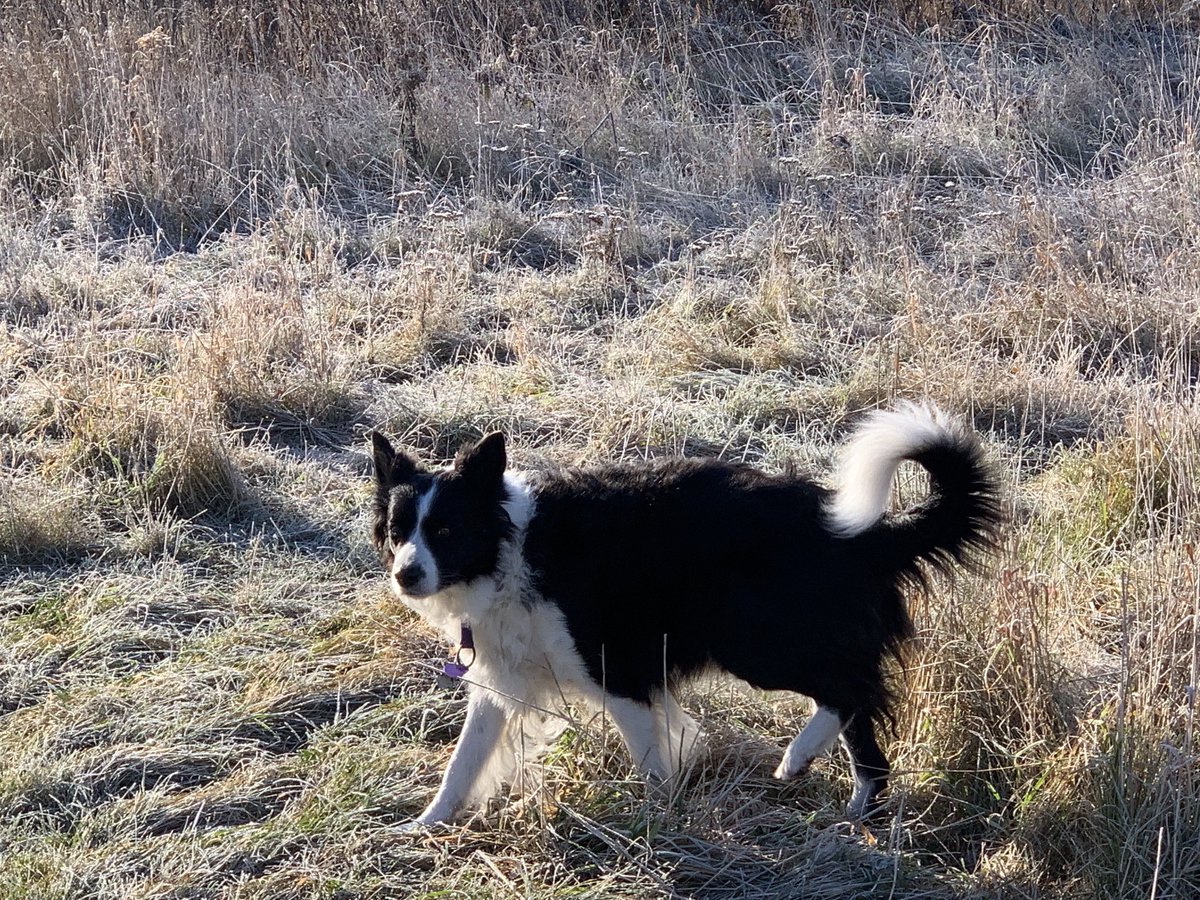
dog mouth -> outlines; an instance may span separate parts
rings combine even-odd
[[[410,600],[419,601],[428,599],[438,592],[438,587],[427,590],[420,585],[406,586],[401,585],[394,577],[391,581],[391,587],[394,594],[401,600]]]

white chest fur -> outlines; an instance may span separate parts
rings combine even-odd
[[[475,645],[475,659],[465,679],[473,690],[488,690],[498,702],[514,713],[531,709],[556,710],[572,699],[595,700],[599,688],[589,679],[559,610],[535,594],[523,554],[524,537],[537,503],[532,488],[519,474],[506,473],[505,482],[509,498],[504,505],[514,526],[512,537],[502,547],[496,572],[465,584],[451,586],[427,598],[415,599],[400,595],[402,600],[442,634],[451,646],[459,642],[464,624],[471,626]]]

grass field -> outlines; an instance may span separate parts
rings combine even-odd
[[[1191,5],[994,3],[986,16],[935,3],[813,4],[557,2],[326,2],[13,0],[0,18],[0,898],[912,897],[1185,898],[1200,896],[1200,756],[1195,725],[1200,643],[1200,39]],[[462,720],[463,698],[433,683],[446,648],[388,595],[367,538],[368,429],[380,428],[433,464],[488,430],[504,430],[517,464],[532,467],[684,452],[823,472],[858,415],[897,399],[928,397],[975,424],[1002,477],[1011,524],[991,570],[912,598],[919,629],[889,750],[897,769],[887,816],[867,833],[843,822],[849,771],[837,755],[788,787],[769,776],[809,706],[721,681],[699,684],[682,699],[707,727],[707,751],[667,799],[647,795],[610,727],[583,714],[543,764],[537,789],[458,830],[421,838],[398,833],[431,796]],[[907,473],[901,502],[922,489]]]

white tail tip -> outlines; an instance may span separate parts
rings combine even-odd
[[[866,530],[879,521],[887,510],[892,482],[900,462],[934,446],[958,443],[962,428],[952,419],[934,406],[906,402],[893,409],[873,412],[858,426],[839,455],[836,491],[826,508],[830,529],[840,536],[849,537]]]

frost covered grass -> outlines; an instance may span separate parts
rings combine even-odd
[[[1086,6],[995,5],[1004,15],[925,26],[941,7],[874,3],[871,16],[845,8],[539,3],[284,5],[248,2],[101,5],[68,0],[0,11],[0,890],[2,897],[797,896],[1184,898],[1200,892],[1200,795],[1194,727],[1200,594],[1195,558],[1200,505],[1200,148],[1196,136],[1200,39],[1188,19],[1134,7],[1100,19]],[[490,429],[503,429],[521,466],[685,452],[824,471],[855,416],[899,398],[928,397],[973,422],[1003,474],[1013,524],[994,570],[912,599],[919,627],[890,754],[897,767],[888,819],[859,834],[840,819],[849,776],[839,757],[785,788],[769,775],[808,706],[720,681],[696,685],[684,702],[708,727],[708,750],[667,800],[648,795],[605,722],[580,720],[545,762],[538,791],[450,833],[417,839],[397,833],[433,791],[462,718],[462,698],[433,686],[444,648],[386,595],[366,538],[367,429],[380,428],[434,462]]]

